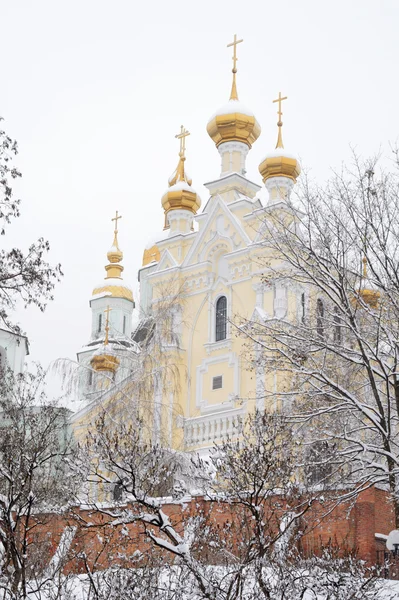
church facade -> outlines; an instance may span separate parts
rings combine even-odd
[[[161,201],[165,217],[164,228],[157,239],[144,250],[143,265],[139,272],[140,292],[140,325],[132,332],[133,294],[122,278],[122,253],[119,248],[117,234],[118,213],[115,218],[114,242],[109,253],[105,280],[94,288],[90,304],[92,312],[92,330],[90,342],[77,354],[83,372],[80,382],[80,397],[86,399],[86,405],[72,417],[75,431],[83,433],[99,406],[117,396],[124,389],[135,396],[134,365],[142,350],[142,342],[159,307],[169,297],[174,299],[168,324],[173,336],[163,335],[162,358],[175,366],[178,380],[172,383],[154,375],[152,398],[145,400],[154,404],[146,416],[153,441],[189,451],[205,452],[217,442],[234,431],[247,413],[255,409],[277,409],[265,405],[263,388],[279,390],[277,375],[266,375],[256,365],[256,350],[240,332],[240,321],[253,320],[295,318],[304,310],[305,292],[284,281],[265,281],[267,258],[262,242],[262,223],[271,211],[283,209],[301,171],[297,159],[284,150],[282,135],[282,95],[278,96],[278,134],[276,148],[267,154],[258,169],[270,197],[264,206],[258,196],[262,186],[246,178],[246,160],[252,146],[260,136],[261,129],[253,113],[238,100],[236,78],[236,50],[238,42],[235,37],[232,45],[234,50],[232,87],[229,101],[212,116],[207,125],[207,131],[219,154],[221,167],[219,178],[205,184],[210,196],[205,203],[199,198],[185,169],[187,130],[182,126],[178,136],[180,147],[177,167],[169,179],[169,186]]]

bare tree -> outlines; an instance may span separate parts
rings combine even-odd
[[[126,537],[138,532],[148,540],[149,549],[142,563],[128,562],[118,569],[118,561],[112,560],[112,574],[93,573],[93,556],[86,555],[87,570],[97,591],[94,597],[103,598],[104,590],[101,582],[120,579],[125,582],[119,598],[177,598],[218,600],[291,599],[324,592],[331,598],[374,598],[376,594],[373,577],[353,556],[334,556],[334,548],[326,549],[321,556],[305,559],[301,555],[299,542],[308,529],[304,518],[318,494],[308,495],[296,479],[297,465],[291,430],[283,415],[252,415],[245,423],[237,439],[228,439],[213,451],[208,461],[190,459],[184,454],[165,450],[141,440],[139,424],[116,423],[104,412],[93,426],[81,459],[81,467],[87,470],[90,483],[106,489],[117,479],[124,494],[117,501],[92,503],[92,511],[85,517],[80,513],[77,519],[89,530],[114,529],[116,537],[122,540],[121,527]],[[167,512],[164,495],[174,496],[177,505],[182,502],[188,488],[203,487],[203,495],[189,503],[196,510]],[[138,567],[143,574],[144,587],[140,586]],[[186,482],[176,490],[174,482]]]
[[[266,373],[277,373],[282,383],[277,393],[283,410],[293,415],[301,426],[306,458],[319,472],[315,479],[326,480],[336,474],[335,481],[352,487],[357,492],[373,484],[387,484],[394,502],[397,528],[399,524],[398,470],[399,464],[399,382],[398,377],[399,337],[399,178],[397,170],[376,173],[376,160],[365,162],[355,160],[354,169],[335,176],[324,188],[312,186],[306,179],[296,196],[281,203],[267,206],[267,215],[260,224],[262,245],[270,259],[262,263],[265,284],[273,286],[284,281],[291,299],[287,316],[282,319],[269,318],[246,324],[242,329],[257,346],[259,360]],[[265,396],[275,395],[275,390],[265,389]]]
[[[9,312],[15,308],[15,304],[18,299],[22,301],[25,306],[33,304],[44,310],[47,301],[52,299],[52,292],[57,282],[62,274],[60,265],[52,267],[43,259],[49,250],[49,242],[40,237],[37,242],[30,245],[27,251],[16,248],[0,249],[0,321],[7,327],[18,333],[19,329],[10,320]],[[0,220],[1,235],[5,234],[6,226],[20,215],[20,200],[13,196],[12,182],[22,176],[19,170],[13,166],[13,158],[18,153],[17,143],[8,136],[4,130],[0,129]]]
[[[68,465],[71,454],[71,436],[67,427],[68,411],[47,400],[43,389],[44,373],[39,369],[37,374],[14,375],[10,372],[3,372],[0,382],[0,597],[11,600],[25,598],[34,593],[38,599],[48,579],[54,579],[63,565],[61,561],[53,560],[50,570],[48,563],[51,545],[54,541],[51,534],[53,524],[64,509],[74,500],[75,478]]]

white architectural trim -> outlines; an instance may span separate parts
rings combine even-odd
[[[201,363],[197,368],[196,395],[196,406],[200,409],[202,413],[207,413],[219,411],[230,410],[234,408],[234,400],[239,394],[240,379],[239,364],[239,359],[235,353],[229,352],[229,353],[219,356],[203,359]],[[225,402],[218,404],[209,404],[209,402],[204,396],[203,376],[207,373],[210,365],[226,363],[228,363],[228,367],[234,369],[233,380],[233,390],[227,397]]]
[[[205,238],[209,231],[214,225],[214,219],[215,215],[218,210],[225,215],[227,221],[232,225],[233,229],[227,238],[227,236],[221,236],[230,240],[233,236],[233,231],[236,231],[241,239],[235,244],[237,247],[241,245],[247,246],[251,244],[251,240],[245,231],[237,217],[231,212],[220,196],[215,196],[215,202],[209,214],[207,222],[199,232],[186,257],[183,263],[184,267],[192,264],[195,259],[195,255],[202,252],[201,247],[204,243]],[[216,233],[214,237],[216,238]]]

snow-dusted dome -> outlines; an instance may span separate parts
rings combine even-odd
[[[244,105],[237,99],[231,98],[228,103],[218,109],[208,122],[207,127],[207,131],[217,147],[223,143],[231,141],[238,141],[246,144],[251,148],[253,143],[257,140],[261,132],[261,128],[252,111]]]
[[[282,147],[278,147],[273,151],[268,153],[259,165],[259,171],[261,174],[264,182],[273,177],[286,177],[295,182],[301,171],[299,163],[295,155],[288,152]]]

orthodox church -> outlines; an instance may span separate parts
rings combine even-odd
[[[161,200],[164,217],[164,231],[144,250],[143,263],[138,275],[140,286],[139,326],[132,330],[132,314],[135,305],[131,288],[123,280],[122,252],[118,243],[118,212],[113,220],[115,224],[113,245],[109,251],[105,279],[94,287],[91,299],[92,327],[90,340],[78,353],[79,364],[83,367],[79,387],[80,398],[85,400],[84,406],[71,419],[77,436],[85,432],[99,406],[127,393],[135,395],[134,370],[143,348],[143,340],[151,337],[151,319],[167,297],[182,298],[174,303],[169,324],[174,339],[166,335],[159,360],[168,360],[176,367],[177,385],[153,375],[150,403],[153,409],[147,413],[148,428],[154,441],[187,450],[205,452],[234,429],[248,411],[265,408],[264,397],[259,391],[265,384],[263,371],[249,367],[246,343],[233,324],[241,319],[285,318],[288,312],[298,316],[304,307],[304,292],[285,282],[265,283],[265,261],[261,259],[265,251],[262,247],[260,225],[271,210],[283,209],[300,172],[298,160],[284,150],[282,134],[282,103],[286,98],[280,95],[275,101],[278,106],[278,135],[275,149],[268,152],[259,166],[260,175],[268,194],[268,201],[264,207],[258,196],[262,186],[246,178],[246,162],[249,151],[260,136],[261,128],[253,113],[239,101],[236,82],[237,46],[241,42],[234,35],[232,81],[230,100],[209,119],[207,131],[219,154],[221,167],[219,178],[205,184],[210,196],[204,203],[194,189],[185,167],[187,130],[182,126],[178,137],[180,148],[177,167],[169,179],[168,188]],[[274,380],[267,382],[268,389],[280,389],[275,375]]]

